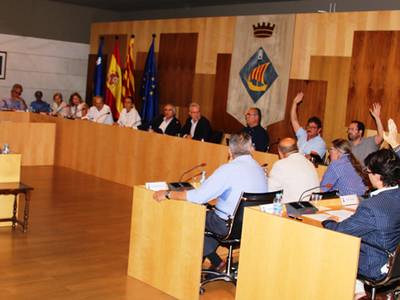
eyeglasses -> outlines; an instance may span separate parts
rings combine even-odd
[[[257,114],[255,113],[247,113],[244,115],[249,116],[257,116]]]
[[[21,91],[17,91],[13,90],[12,92],[19,96],[23,93]]]

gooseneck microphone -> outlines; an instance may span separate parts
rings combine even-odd
[[[316,186],[312,188],[310,188],[304,191],[303,192],[300,196],[297,202],[300,202],[301,201],[308,196],[310,196],[310,194],[305,194],[308,192],[318,189],[323,188],[327,188],[329,189],[334,185],[330,184],[324,184],[326,185],[322,185]]]
[[[183,177],[194,170],[198,168],[204,167],[208,165],[207,164],[203,162],[203,163],[196,165],[188,170],[186,171],[180,176],[179,181],[182,181]]]
[[[99,119],[103,117],[111,114],[111,112],[107,112],[107,113],[102,114],[98,116],[94,119],[94,121],[96,124],[99,120]]]

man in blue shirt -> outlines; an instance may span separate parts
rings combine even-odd
[[[21,96],[23,91],[22,85],[17,83],[18,84],[14,84],[11,90],[11,97],[5,98],[3,98],[0,102],[0,110],[17,110],[24,111],[28,108],[24,100]]]
[[[267,180],[263,168],[252,158],[251,153],[254,149],[252,145],[251,137],[245,133],[231,135],[228,149],[230,160],[229,162],[221,166],[202,184],[200,188],[187,191],[159,191],[154,193],[154,198],[159,201],[167,199],[186,200],[195,203],[204,204],[213,199],[217,199],[215,210],[208,211],[206,217],[206,230],[224,236],[228,233],[228,220],[233,214],[243,192],[256,193],[264,193],[268,191],[267,184]],[[214,268],[221,269],[224,264],[215,251],[218,246],[218,241],[206,235],[204,245],[203,256],[209,258]]]
[[[295,132],[298,142],[297,142],[300,153],[304,154],[308,157],[312,154],[317,154],[322,159],[324,158],[326,151],[326,144],[320,135],[322,128],[322,124],[320,119],[316,117],[312,117],[308,120],[307,125],[305,130],[299,123],[297,115],[297,106],[302,102],[304,95],[301,91],[296,96],[293,101],[290,114],[291,122],[293,128]]]
[[[35,101],[31,102],[30,107],[32,112],[41,113],[39,112],[47,113],[51,112],[51,110],[50,105],[46,102],[42,100],[43,96],[43,95],[42,91],[36,91],[34,95],[36,99]]]

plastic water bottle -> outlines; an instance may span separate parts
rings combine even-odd
[[[1,152],[3,153],[1,154],[9,154],[10,152],[9,144],[3,144],[3,147]]]
[[[281,216],[282,214],[282,201],[281,203],[282,198],[282,194],[281,193],[277,193],[273,201],[273,214]]]
[[[203,170],[201,173],[200,184],[202,184],[206,179],[206,171]]]

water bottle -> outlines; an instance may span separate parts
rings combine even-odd
[[[282,204],[281,199],[282,201],[282,195],[281,193],[277,193],[273,201],[273,214],[281,216],[282,214]]]
[[[3,154],[9,154],[10,152],[9,144],[3,144],[2,153]]]
[[[206,171],[203,170],[201,173],[200,184],[202,184],[206,179]]]

